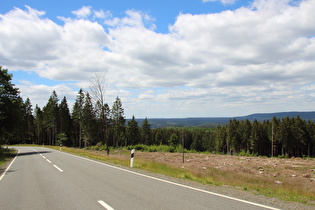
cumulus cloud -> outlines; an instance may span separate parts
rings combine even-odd
[[[295,99],[300,101],[300,107],[307,109],[314,105],[311,93],[306,87],[310,88],[314,77],[315,31],[314,0],[301,1],[295,4],[288,0],[256,0],[248,7],[242,7],[233,11],[208,14],[179,14],[174,24],[170,26],[168,33],[158,33],[152,17],[140,11],[128,10],[123,18],[113,17],[110,12],[95,11],[90,7],[85,7],[73,12],[77,18],[63,18],[65,25],[60,25],[45,17],[45,13],[28,7],[24,10],[17,8],[0,16],[0,27],[2,31],[0,43],[0,62],[11,70],[20,69],[37,72],[40,76],[56,80],[85,82],[97,71],[105,71],[111,85],[118,90],[125,90],[123,98],[130,107],[135,103],[143,103],[152,106],[152,110],[161,111],[159,106],[173,107],[172,113],[182,115],[194,105],[203,110],[219,109],[223,114],[228,107],[229,111],[247,112],[254,106],[262,111],[268,110],[264,107],[279,109],[284,105],[296,108]],[[102,23],[96,22],[95,18],[104,19]],[[220,1],[226,4],[234,1]],[[193,110],[196,115],[201,111]],[[273,102],[278,105],[267,105]],[[181,101],[180,106],[175,102]]]
[[[41,84],[41,85],[31,83],[28,81],[20,81],[20,84],[15,86],[21,90],[21,95],[23,99],[30,98],[30,99],[34,109],[36,104],[40,107],[46,106],[45,105],[47,104],[48,100],[54,90],[57,94],[60,101],[64,96],[66,96],[68,103],[70,109],[73,105],[77,92],[72,89],[69,85],[70,84],[62,84],[51,86]]]
[[[29,7],[28,6],[26,11],[16,8],[8,13],[0,16],[1,32],[1,39],[0,43],[1,57],[5,58],[6,61],[12,63],[17,63],[21,62],[22,65],[26,65],[28,68],[36,66],[38,61],[56,59],[56,56],[53,52],[56,46],[56,41],[60,39],[60,33],[61,27],[56,24],[52,21],[41,17],[46,13],[44,12],[35,10]]]
[[[89,6],[83,6],[82,8],[76,11],[72,11],[72,14],[76,15],[78,18],[88,18],[86,17],[90,16],[91,12],[91,7]],[[100,13],[98,12],[97,14],[99,15]]]
[[[109,18],[112,16],[107,16],[110,17],[106,19],[104,23],[112,27],[132,27],[141,28],[146,27],[152,30],[156,29],[156,27],[154,23],[154,18],[153,18],[147,14],[140,11],[132,10],[127,10],[126,13],[126,17],[120,18]]]

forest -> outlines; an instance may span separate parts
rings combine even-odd
[[[20,95],[20,91],[12,82],[12,76],[7,69],[0,69],[0,145],[9,144],[63,145],[68,147],[91,148],[98,148],[102,147],[109,153],[110,148],[128,147],[138,145],[139,149],[154,145],[167,145],[168,151],[173,152],[181,151],[183,145],[185,150],[196,152],[204,152],[237,155],[249,155],[275,157],[315,157],[315,121],[306,121],[299,117],[285,117],[281,119],[275,117],[270,121],[256,121],[231,119],[227,124],[210,127],[174,127],[152,128],[147,117],[140,126],[134,116],[127,122],[121,100],[118,96],[111,106],[105,103],[104,96],[99,81],[95,81],[98,88],[93,90],[99,94],[90,94],[89,91],[79,90],[73,107],[69,109],[66,97],[59,99],[57,93],[53,91],[46,105],[40,108],[37,104],[34,109],[29,98],[24,101]]]

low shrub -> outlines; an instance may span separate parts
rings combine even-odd
[[[253,157],[255,157],[259,155],[256,153],[252,153],[248,151],[242,150],[240,150],[242,151],[238,153],[238,156],[242,156]]]

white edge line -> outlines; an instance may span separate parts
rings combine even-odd
[[[64,152],[59,151],[55,150],[58,152],[71,156],[78,158],[79,158],[92,162],[109,167],[126,172],[144,177],[155,180],[170,184],[182,187],[193,190],[221,197],[237,201],[248,204],[273,210],[279,210],[281,209],[256,203],[249,201],[228,196],[222,194],[216,193],[210,191],[204,190],[198,188],[192,187],[174,182],[154,177],[136,172],[121,168],[115,166],[100,162],[90,159],[83,157],[78,156]]]
[[[114,210],[114,209],[103,201],[101,200],[100,200],[97,202],[105,208],[105,209],[110,210]]]
[[[63,172],[63,170],[58,167],[59,166],[54,165],[53,166],[61,172]]]
[[[17,157],[20,152],[20,150],[18,150],[18,152],[14,159],[13,159],[9,165],[6,169],[4,173],[1,175],[0,180],[1,181],[5,175],[6,173],[9,169]]]

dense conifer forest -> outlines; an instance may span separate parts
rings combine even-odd
[[[0,68],[0,144],[18,144],[63,145],[71,147],[89,148],[102,145],[108,150],[110,148],[127,147],[133,145],[167,145],[169,152],[180,151],[183,144],[185,149],[198,152],[207,152],[225,154],[260,155],[264,156],[297,157],[315,157],[315,125],[313,120],[303,120],[300,116],[279,118],[275,117],[271,120],[257,121],[231,119],[227,124],[211,127],[173,127],[151,128],[148,118],[143,120],[140,126],[134,116],[127,123],[121,99],[118,96],[111,106],[103,101],[102,98],[92,98],[89,92],[80,89],[76,97],[76,101],[70,110],[66,97],[60,99],[54,90],[43,109],[37,106],[33,107],[29,98],[24,101],[20,95],[19,91],[11,81],[13,76],[7,70]]]

